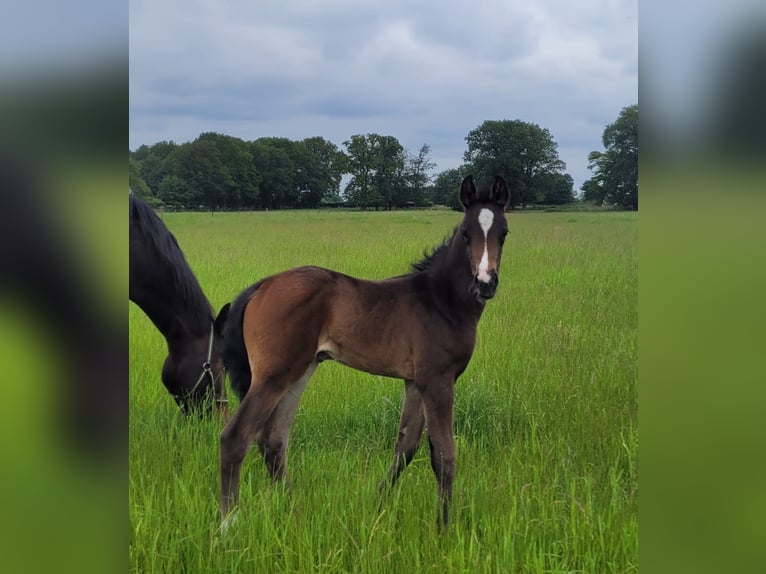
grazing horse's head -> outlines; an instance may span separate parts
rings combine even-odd
[[[458,231],[461,235],[467,251],[473,277],[472,290],[481,303],[494,297],[498,284],[498,274],[504,241],[508,231],[505,215],[505,207],[509,198],[508,188],[504,179],[497,175],[491,188],[477,191],[470,174],[462,182],[460,192],[460,200],[464,208],[465,215]]]
[[[217,327],[207,336],[187,340],[181,345],[171,345],[171,351],[164,362],[161,375],[163,383],[185,414],[195,413],[210,413],[214,404],[221,410],[227,411],[224,379],[225,375],[224,366],[220,352],[220,335]]]

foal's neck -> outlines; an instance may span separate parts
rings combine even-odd
[[[461,239],[456,237],[433,263],[428,271],[434,280],[434,295],[442,299],[452,312],[461,314],[464,318],[478,321],[484,308],[484,303],[480,302],[471,289],[473,278],[470,261],[460,243]]]

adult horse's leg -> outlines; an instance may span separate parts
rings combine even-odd
[[[318,362],[312,362],[301,378],[292,385],[282,397],[266,424],[265,430],[262,437],[259,437],[259,445],[271,477],[274,482],[287,479],[286,454],[290,431],[292,426],[301,396],[317,366]]]
[[[429,382],[424,388],[423,399],[431,453],[431,464],[438,486],[439,513],[437,517],[437,524],[440,529],[447,526],[455,471],[455,462],[456,458],[453,428],[454,379],[441,379]]]
[[[263,433],[264,426],[275,409],[285,391],[271,379],[256,381],[255,376],[249,390],[235,414],[223,430],[220,437],[221,491],[221,515],[223,520],[237,503],[239,491],[241,464],[251,445],[258,435]]]
[[[418,448],[424,427],[425,419],[421,394],[412,381],[405,381],[405,391],[400,418],[397,440],[395,444],[393,460],[387,472],[387,477],[380,484],[378,488],[382,491],[389,486],[393,486],[401,473],[412,460]]]

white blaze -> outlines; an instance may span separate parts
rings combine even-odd
[[[488,256],[487,239],[488,233],[493,223],[494,215],[491,210],[484,208],[479,212],[478,220],[484,234],[484,249],[482,257],[479,264],[477,278],[483,282],[490,282],[491,278],[488,272],[488,265],[489,267]]]

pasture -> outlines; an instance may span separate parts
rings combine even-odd
[[[436,486],[430,466],[426,439],[395,487],[382,498],[376,489],[391,460],[403,388],[401,381],[368,375],[331,362],[321,363],[304,394],[291,435],[288,457],[292,489],[273,488],[256,448],[243,463],[239,521],[226,535],[219,534],[219,420],[185,419],[159,380],[166,351],[164,339],[135,305],[129,307],[130,343],[130,565],[133,572],[628,572],[638,570],[637,275],[637,215],[632,213],[511,213],[497,296],[486,304],[472,361],[457,383],[455,409],[457,468],[450,526],[440,537],[436,534]],[[163,215],[216,311],[257,279],[293,266],[315,264],[360,277],[379,279],[409,272],[409,265],[450,233],[462,215],[447,211],[351,212],[327,211],[288,211],[249,213],[167,213]]]

